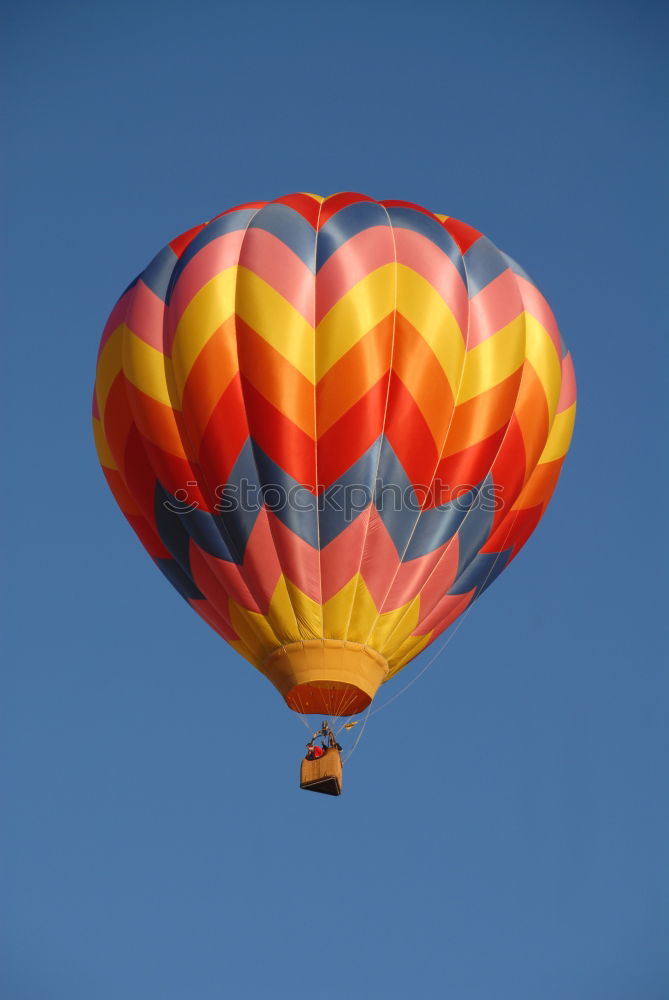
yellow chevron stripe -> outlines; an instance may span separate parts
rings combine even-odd
[[[113,383],[118,374],[122,369],[123,338],[129,332],[124,323],[115,329],[106,342],[98,360],[96,375],[95,389],[99,415],[104,416],[106,401]]]
[[[234,314],[235,292],[237,277],[237,266],[232,266],[216,275],[200,289],[183,311],[176,328],[172,351],[175,378],[179,401],[191,369],[202,349],[219,327]]]
[[[255,273],[240,266],[237,270],[236,305],[235,310],[238,316],[250,326],[313,384],[315,380],[314,375],[314,329],[286,299]]]
[[[395,263],[384,265],[366,276],[337,301],[318,325],[316,331],[316,379],[317,381],[370,330],[393,311],[395,300]]]
[[[389,662],[390,668],[388,676],[385,678],[384,683],[400,671],[403,667],[429,644],[434,633],[431,630],[428,634],[416,636],[411,635],[406,638],[394,652]]]
[[[273,594],[266,616],[243,608],[230,599],[229,606],[232,625],[257,662],[262,663],[267,655],[279,645],[306,639],[326,637],[360,642],[380,651],[391,640],[389,645],[395,659],[418,622],[420,600],[418,596],[400,608],[379,615],[372,597],[362,577],[358,573],[343,588],[321,607],[282,575]],[[427,642],[424,636],[414,638],[415,642]]]
[[[228,641],[229,646],[258,670],[260,670],[260,663],[253,654],[241,640],[236,641]]]
[[[131,383],[147,395],[173,409],[178,408],[176,404],[176,388],[174,384],[171,359],[138,337],[128,329],[123,344],[123,367],[125,375]]]
[[[524,313],[525,321],[526,341],[525,354],[537,375],[545,391],[550,419],[552,419],[556,409],[560,393],[562,374],[561,361],[558,357],[554,344],[545,328],[530,313]]]
[[[550,430],[545,448],[542,453],[538,464],[544,464],[563,457],[568,449],[572,435],[575,420],[576,402],[567,409],[556,415]]]
[[[322,609],[323,631],[323,638],[343,639],[347,637],[347,627],[351,611],[351,606],[354,599],[358,577],[356,574],[337,593],[324,604]],[[376,614],[375,607],[372,614]]]
[[[328,638],[345,639],[367,645],[381,652],[388,639],[394,632],[399,622],[404,619],[402,629],[395,633],[398,644],[403,641],[405,635],[414,630],[418,620],[419,597],[394,610],[380,614],[362,576],[357,573],[342,589],[323,605],[323,635]],[[394,636],[390,648],[396,648]]]
[[[322,616],[321,605],[310,598],[287,578],[285,579],[288,596],[294,612],[300,634],[300,638],[305,639],[322,638]]]
[[[421,335],[436,357],[447,378],[455,398],[465,353],[465,344],[462,332],[451,310],[444,300],[428,281],[412,269],[404,265],[397,265],[397,310]]]
[[[118,467],[113,457],[103,429],[101,421],[97,418],[93,418],[93,431],[97,454],[101,465],[105,468],[118,471]]]
[[[267,655],[278,646],[308,638],[320,637],[318,630],[306,632],[305,618],[300,626],[295,611],[313,606],[309,613],[315,615],[317,607],[282,574],[277,582],[265,616],[242,607],[231,599],[229,603],[230,618],[234,629],[247,645],[259,664],[263,663]]]
[[[266,617],[258,613],[246,610],[230,599],[229,604],[230,617],[233,628],[249,651],[255,663],[260,664],[273,649],[282,644]]]
[[[462,380],[457,399],[459,404],[488,390],[508,377],[523,364],[525,357],[525,314],[521,314],[500,330],[467,352]]]
[[[386,650],[382,654],[389,660],[395,656],[397,651],[408,636],[417,627],[419,618],[420,596],[416,595],[412,600],[403,606],[392,611],[380,614],[366,643],[380,652]]]

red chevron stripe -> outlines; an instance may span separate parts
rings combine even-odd
[[[168,244],[179,259],[189,245],[202,230],[206,227],[207,223],[203,223],[188,230],[178,236]]]
[[[341,192],[325,199],[321,207],[320,217],[318,223],[319,230],[338,212],[349,205],[361,202],[373,202],[373,199],[361,194],[353,192]]]
[[[224,392],[229,389],[234,378],[238,377],[238,366],[235,317],[231,317],[209,339],[198,355],[188,375],[183,391],[181,403],[181,411],[185,427],[191,446],[195,451],[199,449],[213,412]]]
[[[388,380],[385,375],[327,431],[319,438],[317,463],[319,485],[326,487],[341,477],[372,445],[382,432],[383,428]]]
[[[524,367],[514,412],[522,432],[526,461],[526,469],[528,474],[538,461],[545,445],[549,430],[549,410],[544,388],[532,365],[526,360]]]
[[[225,621],[220,613],[220,610],[215,609],[209,601],[203,600],[189,599],[188,602],[198,615],[218,633],[222,638],[228,642],[232,642],[239,641],[239,637],[230,624]]]
[[[288,475],[311,490],[315,489],[315,447],[314,440],[291,421],[278,409],[266,400],[243,375],[242,377],[243,396],[245,401],[249,432],[255,443]]]
[[[439,457],[437,449],[429,427],[422,413],[411,394],[400,380],[394,371],[391,377],[391,384],[385,430],[385,435],[411,483],[415,485],[426,485],[431,483]]]
[[[129,491],[133,497],[141,512],[153,530],[158,534],[155,523],[154,512],[155,474],[149,463],[144,445],[144,441],[134,424],[130,429],[126,442],[122,474]]]
[[[286,205],[298,213],[315,228],[317,224],[321,205],[321,203],[306,193],[297,193],[288,195],[275,199],[273,203]]]
[[[440,449],[443,445],[453,413],[453,396],[450,385],[441,365],[429,346],[418,332],[400,313],[396,316],[393,358],[393,368],[397,377],[412,397],[427,424],[436,447]]]
[[[116,464],[123,475],[125,465],[125,455],[127,442],[130,431],[133,426],[133,417],[125,390],[126,383],[125,374],[121,370],[113,380],[106,400],[103,418],[103,428],[105,437]]]
[[[366,334],[329,369],[316,385],[316,403],[317,431],[319,439],[370,389],[370,384],[376,384],[381,377],[387,374],[391,364],[394,322],[394,315],[389,315]]]
[[[249,435],[240,376],[236,375],[222,395],[207,424],[199,447],[199,462],[208,481],[220,485],[227,483],[232,469]]]
[[[431,211],[415,203],[409,201],[394,199],[389,200],[384,200],[379,202],[384,208],[399,207],[405,207],[423,214],[439,223],[439,221]]]
[[[128,490],[127,486],[122,476],[118,470],[102,466],[102,469],[110,489],[118,505],[126,518],[132,516],[141,516],[137,505],[134,499]]]
[[[286,417],[294,420],[305,432],[315,437],[314,418],[314,385],[277,351],[251,328],[237,318],[238,335],[238,360],[241,374],[267,402],[278,409]]]
[[[158,479],[165,490],[173,495],[183,495],[178,491],[184,491],[188,498],[188,503],[197,503],[200,510],[212,513],[218,500],[213,492],[209,492],[205,478],[199,465],[169,454],[140,434],[142,447],[145,454],[145,460],[149,463],[154,480]]]
[[[152,526],[141,514],[133,515],[125,514],[126,518],[142,544],[150,556],[155,559],[159,559],[172,558],[170,553],[162,543]]]
[[[507,550],[513,547],[509,562],[514,558],[527,541],[537,525],[542,515],[544,508],[543,504],[531,508],[510,512],[506,522],[501,524],[499,528],[491,537],[482,552]]]
[[[248,585],[241,567],[234,563],[218,559],[202,550],[190,540],[189,552],[191,573],[194,583],[203,594],[227,617],[229,599],[254,612],[261,614],[266,613],[271,595],[262,594],[259,601]]]
[[[193,454],[184,454],[184,450],[190,446],[183,427],[179,411],[147,395],[126,379],[125,389],[136,426],[145,438],[168,453],[194,460]]]
[[[488,474],[507,429],[502,427],[487,438],[468,448],[442,459],[439,463],[435,477],[437,486],[428,506],[436,506],[449,502],[457,496],[466,491],[465,487],[473,487],[482,481]]]
[[[455,241],[463,255],[480,238],[482,234],[471,226],[451,216],[440,224],[448,231]]]
[[[494,514],[491,533],[496,530],[513,506],[525,482],[526,474],[525,447],[521,429],[515,414],[506,429],[505,435],[490,469],[491,478],[498,489],[498,495],[502,502],[502,506]]]

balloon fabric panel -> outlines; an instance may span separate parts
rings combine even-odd
[[[515,557],[535,529],[551,497],[570,441],[575,413],[575,374],[550,308],[525,271],[476,230],[460,221],[402,202],[377,202],[362,195],[346,192],[324,199],[308,193],[236,207],[171,241],[120,297],[102,333],[92,416],[99,459],[116,500],[146,549],[170,582],[205,621],[276,685],[292,709],[350,715],[368,704],[375,691],[455,621]]]

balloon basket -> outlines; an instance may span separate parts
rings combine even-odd
[[[330,795],[340,795],[342,790],[342,763],[339,751],[333,748],[328,748],[322,757],[311,760],[304,758],[301,763],[300,788]]]

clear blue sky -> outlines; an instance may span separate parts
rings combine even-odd
[[[24,2],[4,10],[4,125],[11,147],[5,170],[3,240],[4,575],[5,661],[2,678],[2,995],[5,1000],[219,1000],[223,998],[452,998],[456,1000],[666,1000],[669,994],[669,838],[665,571],[667,370],[665,130],[667,7],[653,2],[428,3]],[[303,190],[326,194],[345,189],[416,201],[480,228],[530,272],[550,300],[575,360],[580,402],[574,443],[552,506],[523,554],[477,604],[437,663],[403,696],[373,718],[347,770],[341,799],[301,793],[296,776],[306,732],[266,681],[243,663],[193,614],[154,568],[116,508],[98,468],[88,422],[98,336],[116,296],[169,238],[235,203]]]

